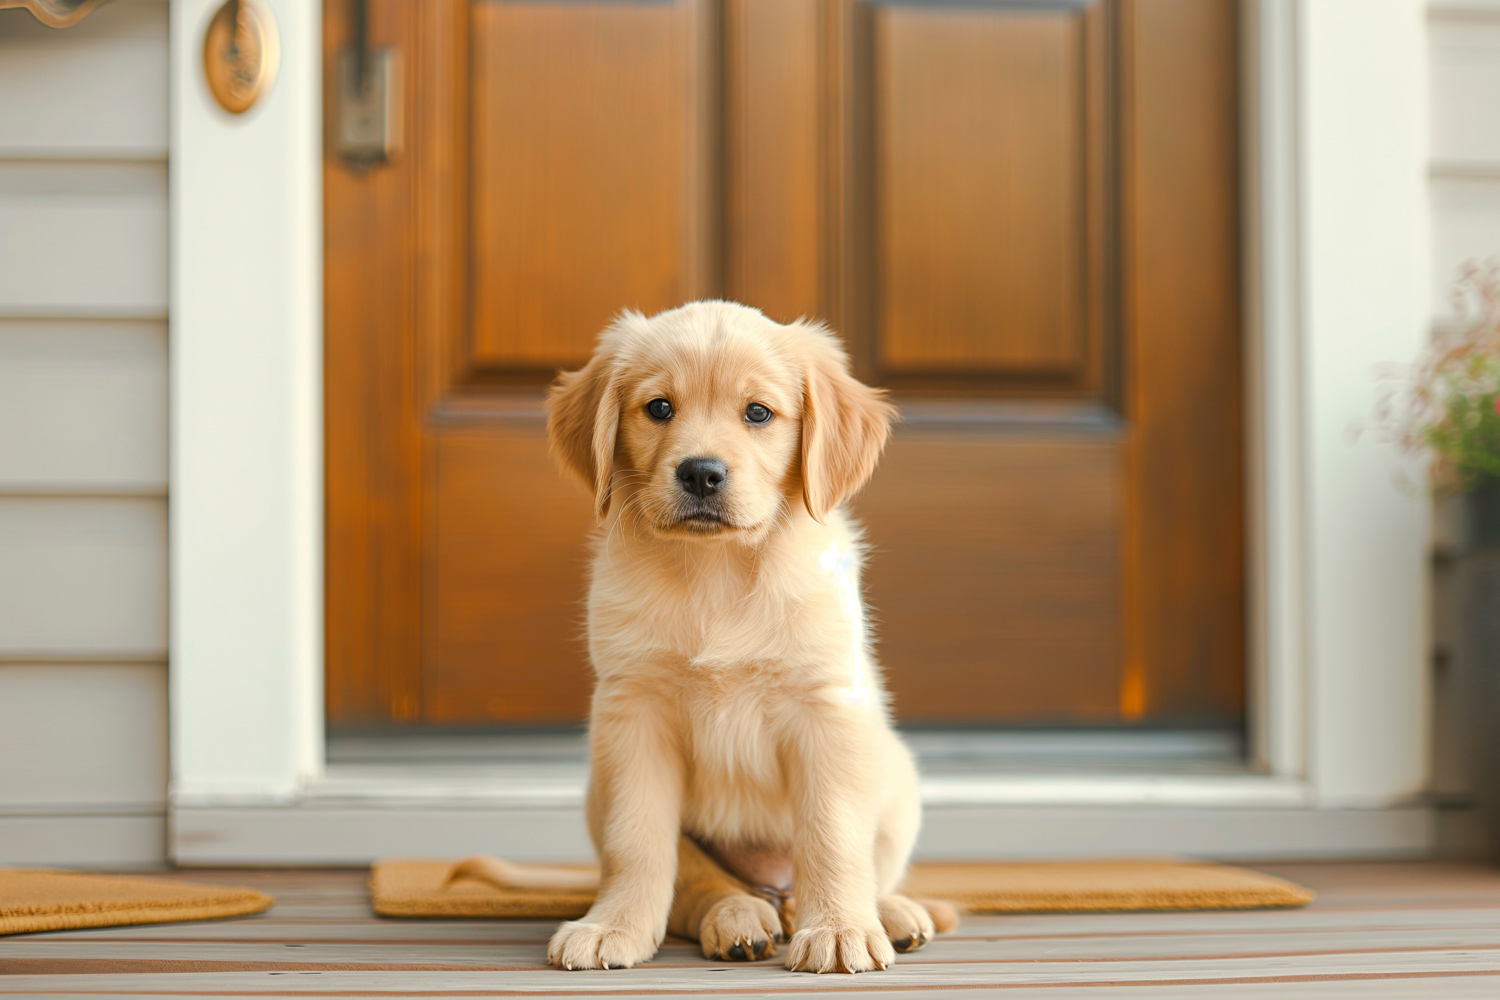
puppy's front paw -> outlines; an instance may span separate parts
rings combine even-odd
[[[892,894],[881,899],[878,907],[881,921],[894,948],[901,952],[916,951],[923,947],[936,933],[934,923],[927,909],[907,897]]]
[[[588,923],[584,921],[568,921],[561,925],[550,940],[548,951],[548,963],[568,970],[628,968],[648,960],[655,954],[658,943],[649,931],[603,923]]]
[[[887,968],[895,960],[895,953],[883,928],[878,924],[863,926],[850,923],[826,923],[802,928],[793,933],[785,966],[791,971],[855,973]]]
[[[776,910],[765,899],[743,894],[727,896],[713,905],[701,921],[699,939],[703,955],[709,959],[754,960],[769,957],[775,953],[774,941],[781,935],[781,924]]]

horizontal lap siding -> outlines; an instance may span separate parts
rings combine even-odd
[[[1500,164],[1500,129],[1495,128],[1496,115],[1500,110],[1500,1],[1459,11],[1445,3],[1433,3],[1429,31],[1430,44],[1432,157],[1440,163]]]
[[[142,864],[164,860],[167,769],[167,287],[168,7],[162,0],[114,0],[71,29],[49,30],[22,10],[0,10],[0,761],[0,863]]]
[[[165,163],[29,161],[0,164],[0,314],[12,317],[57,316],[164,317],[166,309],[167,236]]]
[[[160,664],[104,663],[0,664],[0,761],[0,797],[13,813],[67,810],[81,804],[124,814],[160,811],[164,808],[167,764],[165,667]]]
[[[0,609],[0,657],[11,660],[32,657],[166,658],[166,507],[157,498],[0,497]]]
[[[168,145],[168,58],[167,5],[165,0],[115,0],[65,32],[45,27],[22,11],[0,13],[0,141],[0,157],[35,159],[89,158],[166,160]]]
[[[164,321],[0,321],[0,492],[14,494],[122,494],[164,496],[167,488],[167,333]]]
[[[1434,311],[1439,318],[1450,315],[1449,292],[1460,266],[1467,260],[1500,256],[1500,7],[1500,3],[1451,14],[1447,5],[1435,3],[1429,26],[1430,62],[1432,240]]]

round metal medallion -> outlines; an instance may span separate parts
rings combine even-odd
[[[225,111],[235,114],[243,113],[271,88],[276,74],[279,50],[275,23],[269,11],[254,0],[227,0],[214,15],[205,34],[203,55],[204,69],[207,84],[216,101]]]

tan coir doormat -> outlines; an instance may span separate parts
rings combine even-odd
[[[1305,906],[1314,893],[1286,880],[1238,867],[1167,858],[1139,858],[999,863],[916,863],[902,889],[908,895],[952,900],[971,912],[986,912],[1233,909]],[[594,898],[592,890],[503,889],[470,879],[444,885],[452,860],[389,858],[375,863],[370,882],[373,909],[382,916],[418,918],[565,918],[582,916]]]
[[[273,898],[253,889],[142,877],[88,874],[36,869],[0,869],[0,935],[41,931],[224,918],[261,912],[272,904]]]

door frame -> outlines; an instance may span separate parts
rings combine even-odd
[[[1409,809],[1426,785],[1430,712],[1427,601],[1430,504],[1397,491],[1398,454],[1369,436],[1351,444],[1348,428],[1371,412],[1373,365],[1414,354],[1428,332],[1426,32],[1423,0],[1396,0],[1373,8],[1359,0],[1242,0],[1245,42],[1246,428],[1250,648],[1247,655],[1252,759],[1277,791],[1265,801],[1311,809]],[[322,112],[321,5],[268,0],[283,36],[280,76],[264,104],[239,119],[218,112],[201,81],[200,47],[212,0],[182,0],[172,6],[171,293],[171,851],[182,862],[224,860],[212,842],[268,809],[296,808],[323,774]],[[1219,806],[1244,795],[1244,778],[1231,788],[1201,782],[1194,803]],[[1080,803],[1121,804],[1123,790],[1097,781]],[[989,799],[981,788],[971,805],[1025,804],[1013,791]],[[1419,823],[1402,836],[1414,850],[1432,831]]]

